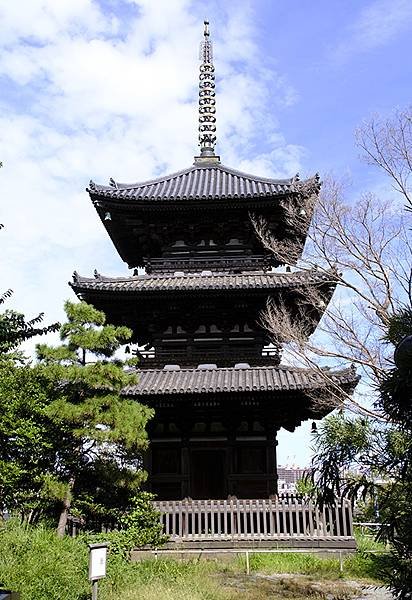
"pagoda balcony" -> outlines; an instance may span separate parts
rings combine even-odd
[[[248,363],[255,366],[278,365],[281,358],[279,349],[272,347],[266,347],[262,349],[260,353],[256,349],[230,348],[222,346],[207,352],[203,349],[199,349],[188,347],[176,349],[153,349],[146,351],[137,351],[136,355],[139,359],[139,368],[147,369],[154,368],[161,368],[169,364],[183,366],[196,366],[203,363],[216,364],[223,367],[228,366],[233,366],[239,363]]]
[[[180,256],[170,256],[166,257],[145,259],[145,269],[148,274],[155,273],[174,273],[178,271],[186,272],[219,271],[232,272],[261,270],[266,271],[270,270],[273,265],[273,257],[269,256],[249,256],[245,255],[231,256],[197,256],[194,254],[186,257]]]

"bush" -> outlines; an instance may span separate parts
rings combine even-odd
[[[118,531],[114,531],[108,534],[85,535],[88,542],[107,541],[110,543],[110,553],[115,554],[119,554],[127,558],[132,549],[145,546],[158,547],[162,545],[167,541],[167,537],[163,533],[163,529],[159,519],[160,513],[154,509],[152,502],[154,498],[152,494],[145,492],[141,492],[132,499],[132,507],[127,513],[120,518],[119,523],[122,528]]]

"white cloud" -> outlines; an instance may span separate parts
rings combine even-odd
[[[332,56],[335,60],[344,61],[356,54],[376,49],[387,44],[394,38],[401,33],[411,29],[412,23],[412,2],[409,0],[374,0],[363,7],[347,33],[347,37],[338,44]]]
[[[0,17],[3,45],[15,45],[16,41],[29,39],[38,44],[45,44],[56,39],[61,32],[65,33],[79,31],[82,35],[95,34],[107,30],[109,25],[98,5],[92,0],[21,0],[17,2],[4,2],[0,7]]]
[[[109,6],[119,7],[117,16],[94,0],[22,0],[0,4],[0,39],[4,41],[0,59],[0,75],[3,92],[0,116],[1,159],[4,164],[0,177],[4,210],[0,220],[7,226],[0,236],[4,259],[1,266],[2,288],[11,287],[16,291],[12,304],[31,315],[44,310],[50,319],[61,318],[63,299],[73,296],[66,283],[73,269],[88,275],[95,266],[102,272],[121,273],[125,271],[84,190],[90,178],[103,183],[111,176],[120,181],[136,181],[189,166],[197,152],[197,51],[202,27],[201,20],[195,16],[195,3],[183,0],[133,1],[121,2]],[[255,40],[252,14],[243,2],[229,3],[224,10],[206,2],[202,9],[209,14],[214,35],[214,14],[219,13],[219,27],[216,26],[215,55],[218,89],[218,149],[225,164],[268,175],[293,174],[298,170],[302,148],[286,144],[273,113],[277,106],[294,101],[294,93],[280,76],[267,70],[262,62]]]

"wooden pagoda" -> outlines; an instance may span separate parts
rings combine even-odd
[[[77,296],[104,311],[110,323],[127,325],[133,330],[140,360],[139,383],[124,390],[124,394],[155,408],[155,415],[149,427],[150,449],[145,457],[149,487],[160,500],[237,498],[267,498],[277,492],[276,458],[277,432],[282,426],[291,432],[306,419],[319,419],[336,407],[336,399],[327,402],[328,387],[321,372],[281,365],[282,346],[273,342],[261,323],[260,315],[268,299],[282,300],[293,314],[299,314],[298,307],[313,289],[323,301],[317,305],[305,303],[314,330],[337,285],[333,273],[295,270],[296,256],[289,261],[291,268],[287,269],[264,247],[251,222],[251,213],[264,219],[273,237],[286,242],[291,239],[303,251],[305,236],[289,217],[294,211],[301,216],[309,196],[319,192],[318,177],[301,182],[298,178],[274,179],[247,174],[224,166],[215,152],[215,82],[209,33],[206,25],[202,50],[199,95],[199,129],[200,153],[190,167],[176,173],[141,183],[125,184],[110,180],[108,187],[90,182],[88,191],[99,216],[120,256],[134,270],[133,276],[107,277],[97,273],[91,278],[75,275],[71,285]],[[358,380],[355,372],[350,369],[329,372],[329,380],[346,392],[352,392]]]

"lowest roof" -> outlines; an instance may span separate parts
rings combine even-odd
[[[143,370],[137,372],[139,377],[138,383],[127,387],[123,390],[123,394],[130,396],[176,394],[193,394],[262,391],[260,392],[298,390],[307,391],[337,386],[344,388],[348,392],[352,392],[359,380],[354,367],[340,370],[316,369],[305,369],[286,366],[265,367],[223,368],[178,368],[174,370],[161,369]]]

